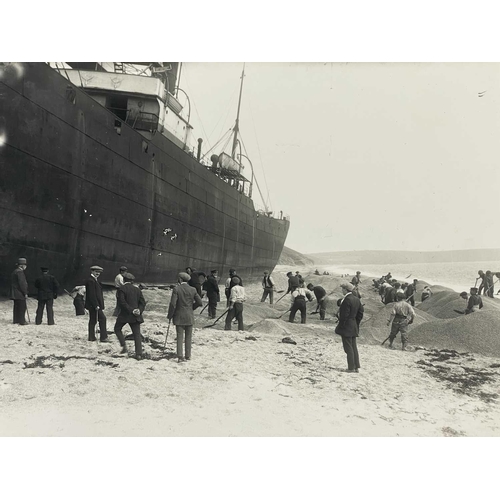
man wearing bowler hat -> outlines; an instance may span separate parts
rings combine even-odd
[[[16,324],[24,325],[28,324],[25,319],[26,311],[26,301],[28,294],[28,285],[24,271],[27,267],[27,262],[25,258],[19,258],[17,264],[16,268],[11,275],[11,291],[10,298],[14,301],[13,308],[13,323]]]
[[[123,326],[128,323],[133,333],[135,344],[135,356],[137,360],[142,360],[142,338],[140,326],[144,321],[142,315],[146,305],[146,302],[141,290],[133,284],[135,277],[130,273],[124,271],[123,276],[124,283],[117,291],[117,298],[119,309],[119,313],[114,327],[114,331],[122,347],[122,354],[126,353],[127,349],[122,331]]]
[[[96,341],[95,330],[95,326],[99,321],[100,339],[101,342],[110,342],[107,338],[106,321],[106,317],[103,312],[104,306],[104,301],[102,289],[102,286],[98,279],[103,270],[103,268],[99,266],[93,266],[90,268],[91,272],[91,276],[85,281],[86,292],[85,307],[89,312],[88,337],[88,341]]]
[[[42,274],[35,281],[35,286],[38,291],[37,300],[38,298],[38,304],[35,323],[39,325],[42,323],[44,308],[47,308],[48,325],[55,325],[54,318],[53,305],[54,299],[56,299],[58,294],[59,284],[55,278],[55,277],[49,274],[49,269],[46,267],[41,267]]]

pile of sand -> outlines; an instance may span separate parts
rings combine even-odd
[[[421,311],[424,311],[433,316],[440,319],[448,319],[457,318],[459,314],[454,310],[463,311],[466,307],[466,301],[460,297],[458,293],[449,290],[443,291],[434,294],[428,299],[417,306]],[[484,310],[497,310],[500,314],[500,301],[497,299],[493,299],[483,296],[482,297],[484,306]]]
[[[473,352],[488,356],[500,357],[500,337],[499,333],[500,313],[497,308],[481,311],[451,319],[439,320],[422,324],[411,330],[410,335],[411,343],[427,347],[452,349],[462,352]]]

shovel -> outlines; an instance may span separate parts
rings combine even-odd
[[[224,316],[228,313],[229,309],[229,307],[224,313],[215,320],[213,324],[207,325],[202,328],[208,328],[213,326]]]

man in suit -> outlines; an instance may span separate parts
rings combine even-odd
[[[26,312],[26,301],[28,294],[28,285],[24,271],[27,267],[27,262],[25,258],[19,258],[17,264],[16,268],[11,275],[11,290],[10,297],[13,301],[13,324],[27,325],[28,324],[25,318]]]
[[[364,310],[359,298],[353,295],[354,286],[350,283],[345,283],[340,286],[343,290],[344,296],[340,305],[339,313],[339,321],[334,333],[341,335],[344,351],[347,356],[348,367],[346,371],[349,373],[358,373],[360,366],[356,340],[359,335],[359,325],[363,316]]]
[[[128,323],[133,333],[135,345],[135,358],[142,361],[142,338],[140,326],[144,321],[142,315],[146,305],[144,297],[141,290],[132,284],[135,278],[131,273],[125,272],[123,274],[124,283],[117,291],[117,297],[119,312],[114,328],[114,331],[122,347],[121,354],[127,353],[127,349],[124,336],[122,332],[123,326]]]
[[[38,291],[38,307],[37,307],[35,323],[39,326],[42,322],[44,309],[46,307],[47,311],[48,325],[55,325],[54,319],[53,304],[54,301],[57,297],[59,288],[59,284],[54,276],[49,273],[49,269],[46,267],[41,267],[42,274],[35,281],[35,286]]]
[[[167,317],[176,326],[177,340],[177,352],[178,362],[190,360],[191,356],[192,333],[194,321],[194,316],[193,311],[202,305],[202,300],[196,289],[190,286],[187,282],[192,278],[189,274],[180,272],[178,276],[179,285],[173,289]],[[183,353],[184,342],[185,336],[185,358]]]
[[[108,342],[106,324],[106,317],[103,312],[104,306],[104,301],[102,289],[102,286],[98,279],[104,269],[99,266],[93,266],[90,268],[91,272],[91,276],[86,280],[85,285],[86,290],[85,307],[89,312],[88,337],[88,341],[96,341],[95,330],[96,323],[99,322],[100,338],[100,342]]]
[[[209,318],[215,319],[216,316],[217,304],[220,300],[220,294],[218,282],[217,270],[212,270],[211,274],[205,282],[203,286],[207,293],[208,301],[208,314]]]

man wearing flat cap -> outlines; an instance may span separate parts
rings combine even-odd
[[[124,283],[124,279],[123,277],[124,273],[128,271],[128,268],[125,266],[121,266],[119,270],[119,272],[116,276],[114,281],[115,285],[115,287],[117,290],[116,297],[117,299],[115,309],[113,313],[113,316],[118,316],[120,309],[118,302],[118,290],[122,287]]]
[[[27,325],[28,324],[25,318],[26,312],[26,301],[28,294],[28,285],[24,271],[27,267],[27,262],[25,258],[19,258],[15,269],[11,275],[11,290],[10,297],[13,301],[13,324]]]
[[[124,271],[123,276],[124,283],[117,291],[117,297],[119,308],[119,313],[114,327],[114,331],[122,347],[122,354],[126,353],[127,349],[124,336],[122,332],[123,326],[128,323],[133,333],[135,345],[135,356],[137,360],[142,360],[142,338],[140,326],[144,321],[142,315],[146,305],[146,302],[141,290],[133,284],[135,277],[130,273]]]
[[[340,305],[339,314],[339,321],[334,333],[341,335],[344,351],[346,353],[348,366],[346,371],[350,373],[357,373],[360,367],[359,358],[357,347],[356,339],[359,335],[359,325],[363,316],[364,310],[359,298],[353,295],[354,286],[350,283],[345,283],[341,285],[344,296]]]
[[[95,330],[95,326],[99,321],[100,339],[101,342],[110,342],[107,338],[106,317],[103,311],[104,307],[104,302],[102,286],[98,279],[104,269],[99,266],[93,266],[90,268],[91,272],[91,276],[86,280],[85,285],[86,290],[85,307],[89,312],[88,335],[88,341],[96,341]]]
[[[58,297],[59,284],[54,276],[49,273],[49,269],[46,267],[41,267],[42,274],[35,280],[35,286],[37,290],[38,307],[37,307],[35,323],[39,326],[42,322],[44,309],[46,306],[47,312],[48,325],[55,325],[54,319],[53,302]]]
[[[176,327],[177,339],[177,352],[178,362],[190,360],[191,356],[192,333],[194,322],[194,316],[193,311],[202,305],[202,300],[196,289],[188,284],[191,277],[188,273],[181,272],[178,276],[179,285],[173,289],[168,311],[167,318],[172,321]],[[184,354],[184,336],[185,338],[185,357]]]

